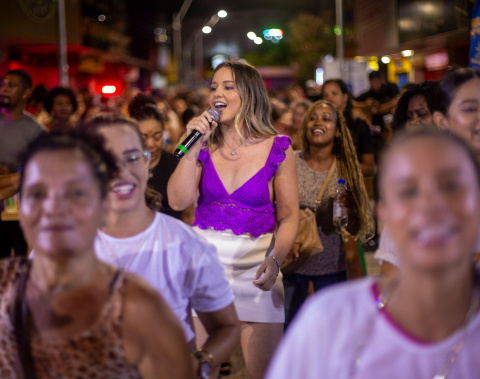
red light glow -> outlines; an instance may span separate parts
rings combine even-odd
[[[102,93],[105,94],[112,94],[116,92],[116,87],[112,85],[106,85],[102,87]]]

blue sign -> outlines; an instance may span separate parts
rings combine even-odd
[[[472,15],[471,23],[470,36],[471,34],[470,50],[469,67],[470,67],[480,72],[480,1],[476,0],[475,3]]]

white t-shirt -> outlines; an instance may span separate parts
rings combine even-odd
[[[433,378],[441,369],[455,343],[463,339],[464,345],[458,353],[454,362],[449,368],[448,378],[467,379],[480,377],[480,316],[478,312],[470,321],[466,329],[459,330],[445,340],[437,343],[423,343],[415,340],[402,331],[376,306],[373,288],[374,281],[369,278],[334,286],[322,291],[306,304],[290,327],[272,362],[266,377],[268,379],[316,379],[320,378],[355,379],[387,378],[392,379],[417,379]],[[354,365],[358,357],[359,365]]]
[[[144,232],[128,238],[112,238],[99,230],[95,243],[95,248],[98,258],[117,267],[123,267],[128,271],[137,274],[158,290],[161,295],[182,323],[188,342],[195,337],[191,312],[191,308],[201,312],[213,312],[224,308],[233,302],[233,295],[225,275],[224,270],[218,259],[215,247],[207,242],[203,237],[197,235],[189,226],[174,218],[157,212],[154,221]]]
[[[387,228],[384,227],[379,241],[379,245],[377,250],[375,253],[374,258],[378,260],[380,264],[386,262],[390,263],[397,267],[400,267],[400,261],[397,249],[393,241]],[[474,248],[477,263],[477,267],[480,267],[480,233],[479,237],[476,242]]]

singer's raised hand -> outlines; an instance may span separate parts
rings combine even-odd
[[[219,124],[213,120],[212,115],[208,111],[204,111],[200,116],[192,118],[190,122],[186,126],[186,131],[188,136],[192,131],[197,131],[204,135],[202,137],[199,141],[202,143],[197,144],[201,146],[215,129]]]

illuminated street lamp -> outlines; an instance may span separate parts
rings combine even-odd
[[[183,60],[185,68],[185,76],[191,76],[191,73],[194,72],[195,81],[200,82],[203,69],[203,34],[209,34],[220,19],[227,16],[227,11],[221,10],[207,21],[201,29],[198,29],[194,32],[189,41],[186,45],[183,54]],[[194,69],[192,72],[192,50],[195,46],[194,55]]]

